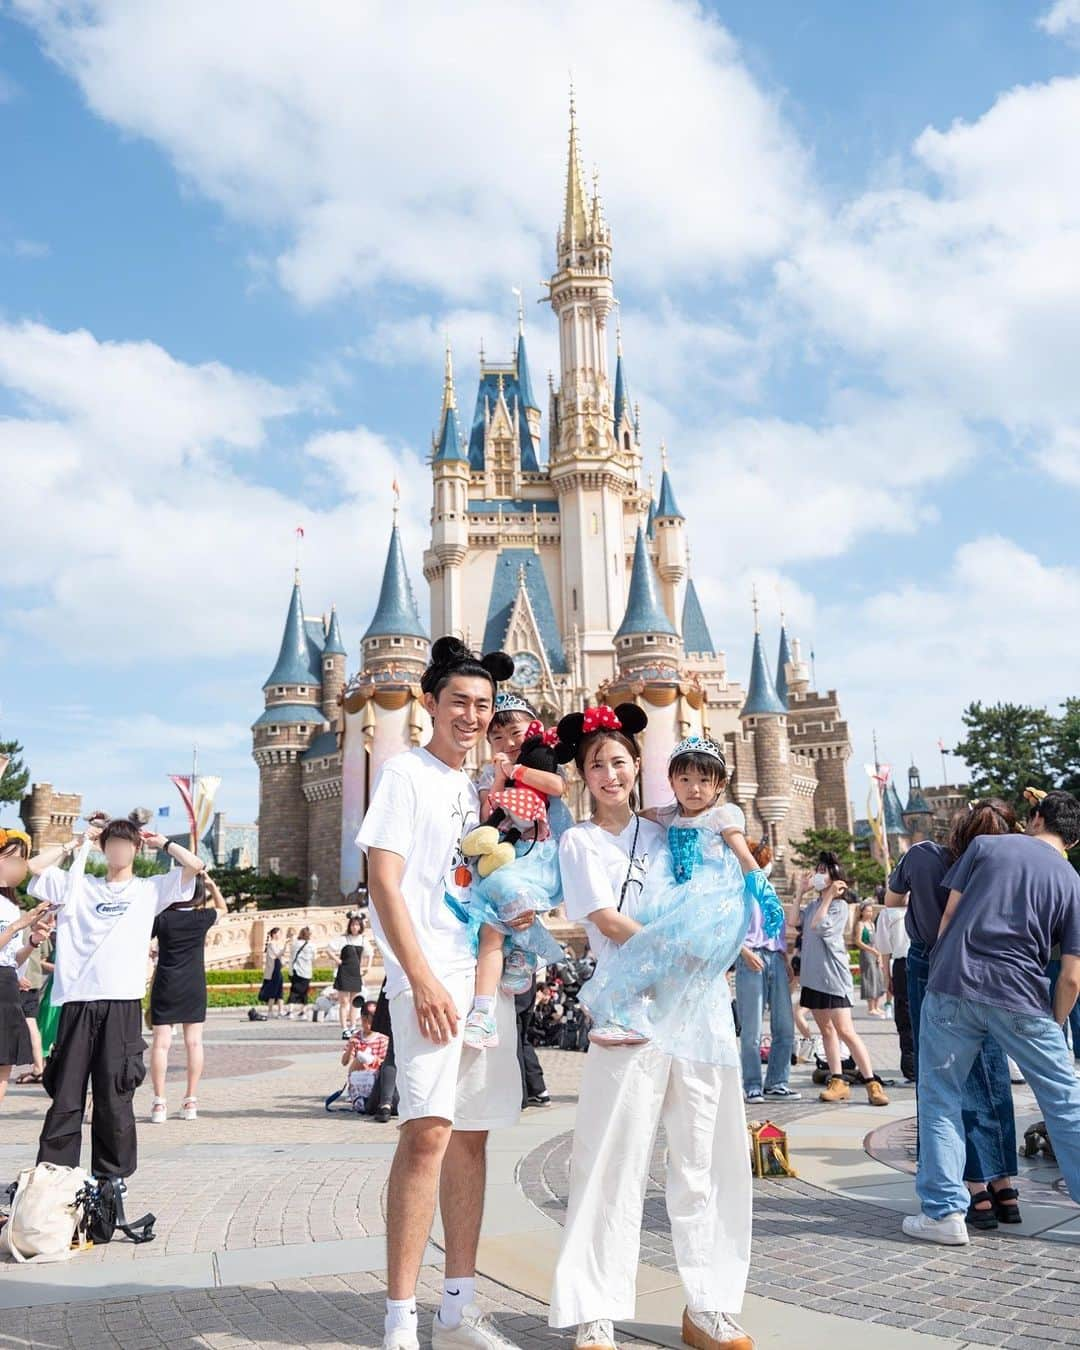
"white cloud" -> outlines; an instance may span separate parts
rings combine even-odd
[[[1080,0],[1057,0],[1037,21],[1040,28],[1052,36],[1061,37],[1073,37],[1080,33]]]
[[[1075,690],[1075,672],[1080,664],[1080,568],[1049,565],[1008,538],[987,535],[960,546],[941,581],[931,585],[902,584],[869,597],[859,607],[827,608],[824,619],[835,640],[828,664],[841,673],[842,707],[860,740],[853,763],[861,764],[869,749],[869,732],[877,728],[884,760],[906,767],[908,754],[914,754],[927,783],[940,778],[936,741],[940,735],[950,749],[962,735],[961,712],[970,701],[1006,701],[1055,708]],[[853,791],[858,805],[866,787],[852,774]],[[960,762],[953,759],[949,768],[959,772]]]
[[[44,242],[36,240],[23,238],[16,238],[9,241],[0,241],[0,256],[4,256],[27,260],[40,260],[48,257],[51,252],[50,246]],[[2,77],[0,77],[0,102],[3,102],[2,85]]]
[[[214,660],[270,651],[285,612],[291,575],[293,530],[299,522],[306,527],[305,588],[314,613],[337,601],[353,652],[381,572],[388,526],[390,484],[396,476],[406,488],[404,525],[410,544],[417,547],[428,504],[424,493],[411,494],[418,459],[404,447],[393,448],[363,427],[312,437],[290,453],[297,486],[290,494],[239,473],[266,444],[270,425],[298,405],[291,392],[220,366],[186,366],[152,343],[102,343],[86,332],[63,334],[38,324],[0,325],[0,384],[25,406],[24,415],[0,419],[0,460],[19,489],[20,510],[5,520],[6,627],[14,634],[61,649],[75,665],[160,662],[205,654]],[[303,489],[330,475],[332,506],[312,505],[326,495]]]
[[[618,263],[641,283],[700,278],[703,269],[732,270],[773,255],[814,208],[805,154],[772,100],[752,81],[728,32],[698,5],[658,0],[581,7],[572,0],[519,0],[508,23],[506,8],[487,0],[468,6],[267,5],[259,0],[140,6],[116,0],[15,0],[14,10],[36,29],[49,53],[78,81],[95,113],[162,146],[183,176],[237,218],[278,227],[286,238],[277,263],[282,284],[305,303],[392,280],[455,299],[475,298],[492,285],[529,284],[550,270],[551,240],[560,210],[565,160],[566,91],[557,73],[567,69],[567,31],[574,32],[573,52],[585,153],[601,167],[605,202],[617,229]]]

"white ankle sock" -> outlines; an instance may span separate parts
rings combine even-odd
[[[476,995],[474,998],[474,1008],[478,1011],[484,1013],[490,1013],[493,1009],[495,1000],[493,996]]]
[[[441,1324],[451,1330],[460,1325],[464,1308],[475,1300],[475,1277],[461,1277],[455,1278],[447,1277],[444,1281],[444,1290],[439,1315]]]
[[[417,1324],[416,1299],[414,1297],[404,1300],[393,1300],[387,1297],[384,1329],[388,1333],[398,1329],[405,1329],[415,1331]]]

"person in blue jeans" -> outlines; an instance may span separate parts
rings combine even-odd
[[[910,1237],[958,1246],[969,1242],[965,1219],[969,1199],[963,1178],[965,1151],[962,1103],[965,1080],[986,1037],[991,1035],[1020,1067],[1039,1104],[1070,1195],[1080,1202],[1080,1088],[1062,1030],[1080,992],[1080,877],[1068,861],[1066,850],[1080,842],[1080,802],[1066,791],[1052,791],[1032,810],[1025,835],[1012,834],[978,837],[945,877],[949,893],[933,955],[921,1019],[918,1110],[920,1150],[916,1187],[923,1212],[903,1219],[903,1231]],[[1053,947],[1060,946],[1061,969],[1052,1005],[1047,970]]]
[[[736,1009],[739,1017],[741,1068],[745,1101],[759,1101],[763,1098],[761,1057],[760,1053],[765,1006],[769,1008],[771,1041],[763,1096],[773,1099],[796,1100],[802,1096],[788,1086],[794,1042],[794,1023],[790,988],[795,978],[787,951],[786,925],[775,938],[765,935],[760,905],[755,901],[749,926],[736,968]]]
[[[906,969],[909,1009],[913,1033],[917,1090],[919,1077],[920,1015],[928,984],[931,960],[949,893],[943,882],[950,868],[962,857],[973,840],[981,836],[1014,833],[1017,827],[1015,813],[1006,802],[996,798],[975,801],[954,816],[947,846],[926,840],[913,845],[901,858],[888,881],[886,907],[907,906],[905,923],[910,942]],[[1001,1223],[1020,1223],[1021,1217],[1013,1176],[1017,1155],[1016,1127],[1008,1061],[999,1043],[988,1035],[976,1056],[963,1089],[962,1111],[965,1145],[964,1179],[970,1196],[966,1222],[979,1229],[994,1229]]]

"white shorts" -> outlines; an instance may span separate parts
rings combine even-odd
[[[432,1117],[448,1120],[457,1131],[484,1131],[508,1127],[519,1121],[523,1087],[517,1055],[517,1021],[513,997],[500,991],[496,1000],[496,1018],[500,1044],[494,1049],[478,1050],[463,1046],[464,1023],[473,998],[475,973],[473,969],[442,981],[455,1003],[459,1017],[457,1034],[451,1042],[439,1044],[421,1035],[410,989],[395,995],[389,1003],[393,1031],[400,1121]]]

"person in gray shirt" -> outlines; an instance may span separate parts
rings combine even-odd
[[[842,1042],[848,1047],[865,1084],[870,1105],[887,1106],[889,1101],[878,1075],[874,1071],[868,1049],[855,1030],[851,1011],[854,991],[846,940],[849,911],[847,884],[835,852],[823,852],[807,889],[816,892],[817,898],[804,908],[799,919],[802,933],[800,978],[802,986],[799,1005],[811,1012],[819,1028],[829,1064],[830,1078],[819,1099],[828,1103],[848,1100],[851,1091],[842,1075]]]

